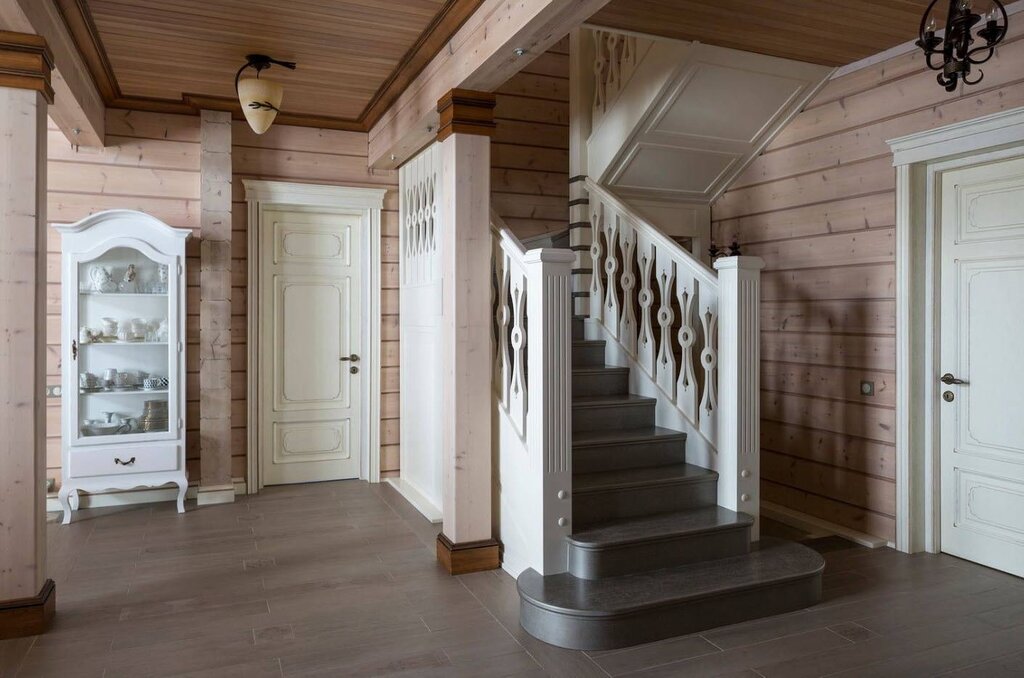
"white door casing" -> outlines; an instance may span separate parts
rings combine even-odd
[[[1024,159],[1012,159],[947,171],[942,176],[939,226],[941,231],[941,294],[940,371],[966,383],[935,383],[943,397],[939,405],[941,460],[941,546],[943,551],[1024,577],[1024,394],[1024,364],[1019,355],[1020,342],[1024,339]]]
[[[273,321],[271,315],[273,294],[262,294],[263,267],[268,214],[287,213],[313,214],[352,226],[357,235],[341,245],[348,248],[349,265],[358,266],[362,284],[347,286],[351,304],[361,309],[350,327],[348,338],[337,332],[327,341],[291,334],[292,343],[301,353],[321,355],[350,344],[361,346],[358,375],[349,375],[349,399],[358,398],[357,421],[348,423],[358,477],[378,483],[380,472],[380,289],[381,281],[380,214],[387,189],[361,188],[243,179],[248,207],[248,386],[247,489],[253,494],[264,486],[263,459],[272,453],[264,438],[263,412],[273,393],[265,390],[264,357],[276,343],[264,337],[265,324]],[[341,392],[344,382],[342,374],[331,372],[336,380],[310,381],[308,364],[290,373],[290,380],[280,382],[281,388],[298,399],[316,400],[332,385]],[[309,281],[299,281],[284,304],[307,297],[307,302],[293,306],[292,318],[300,320],[296,324],[325,322],[321,313],[310,319],[317,296],[322,301],[345,295],[345,285],[334,285],[334,297],[328,284],[305,287],[314,294],[302,296],[300,288]],[[324,431],[279,426],[278,435],[282,442],[288,433],[291,445],[327,456],[338,451],[337,438],[323,435]],[[333,251],[337,259],[338,244],[321,249],[317,245],[323,229],[302,228],[313,233],[296,234],[287,245],[297,258],[320,258]],[[317,276],[316,267],[304,266],[303,275]],[[338,359],[350,353],[334,356],[337,364],[347,369],[352,364]],[[284,334],[288,322],[277,328]],[[286,482],[302,481],[298,475]],[[281,290],[282,299],[289,292]],[[336,323],[341,324],[340,310]],[[321,407],[328,411],[333,405]]]
[[[264,484],[281,484],[358,478],[362,397],[358,386],[362,347],[358,330],[361,314],[360,220],[358,216],[284,208],[265,211],[262,216],[260,297],[264,303],[261,346],[262,410],[261,425],[262,475]]]

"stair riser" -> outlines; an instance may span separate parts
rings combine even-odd
[[[717,501],[717,481],[713,478],[701,481],[673,484],[666,484],[574,493],[573,498],[573,523],[576,530],[589,525],[621,518],[641,516],[715,505]]]
[[[573,470],[577,473],[584,473],[652,467],[686,462],[685,439],[661,441],[639,441],[635,443],[602,446],[573,448]]]
[[[655,405],[653,401],[628,404],[615,404],[581,407],[573,407],[572,431],[601,431],[653,427],[655,422]]]
[[[580,318],[572,318],[572,340],[584,340],[584,321]]]
[[[570,542],[568,550],[569,572],[580,579],[595,579],[660,569],[702,561],[719,559],[748,553],[750,541],[749,526],[742,526],[650,542],[605,548],[582,548]]]
[[[607,372],[573,374],[572,389],[573,396],[623,395],[628,393],[629,381],[629,373],[625,371],[605,371]]]
[[[821,594],[821,572],[786,582],[642,610],[629,614],[604,617],[576,615],[543,609],[526,600],[521,600],[520,623],[527,632],[544,642],[565,648],[579,650],[610,650],[698,632],[717,627],[806,608],[819,602]]]
[[[572,350],[572,367],[592,367],[605,365],[605,348],[603,344],[592,344],[594,345],[574,346]]]

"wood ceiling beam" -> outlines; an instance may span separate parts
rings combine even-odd
[[[48,113],[72,144],[102,148],[104,144],[105,124],[105,104],[76,45],[53,0],[0,0],[0,29],[40,35],[45,39],[54,57],[55,69],[52,75],[52,86],[54,90],[54,102]]]
[[[485,0],[478,10],[472,15],[372,127],[369,134],[369,160],[371,167],[391,169],[398,166],[431,141],[437,126],[437,101],[448,91],[457,88],[492,91],[605,5],[609,0]],[[518,58],[513,51],[518,48],[526,49],[526,55]]]

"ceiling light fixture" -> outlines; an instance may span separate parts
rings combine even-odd
[[[986,62],[993,56],[996,45],[1002,41],[1007,32],[1008,18],[1005,8],[1000,0],[987,0],[991,8],[984,15],[974,12],[972,0],[950,0],[943,38],[936,35],[937,23],[933,11],[939,0],[932,0],[921,20],[917,45],[924,51],[929,68],[940,72],[936,80],[949,92],[956,91],[959,82],[969,85],[978,84],[985,75],[979,68],[978,77],[973,80],[969,79],[972,65],[979,65]],[[941,54],[942,62],[937,64],[932,58]],[[972,46],[980,40],[985,43],[978,46]],[[979,23],[984,26],[976,29]]]
[[[246,56],[247,61],[236,74],[235,87],[246,120],[256,134],[263,134],[271,126],[280,110],[280,106],[283,98],[283,86],[275,81],[260,77],[262,71],[269,69],[273,65],[278,65],[292,70],[296,69],[296,63],[274,59],[265,55],[251,54]],[[242,74],[250,67],[256,71],[255,77],[242,78]]]

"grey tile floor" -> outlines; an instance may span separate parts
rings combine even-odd
[[[179,675],[211,677],[316,676],[734,676],[738,677],[859,676],[947,676],[991,678],[1024,676],[1024,581],[948,556],[906,556],[887,549],[871,551],[832,537],[812,542],[826,556],[825,602],[812,609],[624,650],[590,653],[561,650],[532,639],[518,627],[518,602],[513,579],[499,571],[449,578],[434,561],[435,528],[424,520],[389,487],[350,481],[271,489],[228,505],[191,509],[181,516],[168,505],[80,511],[71,526],[49,525],[50,571],[57,584],[58,616],[51,632],[36,638],[0,641],[0,676],[130,677]]]

